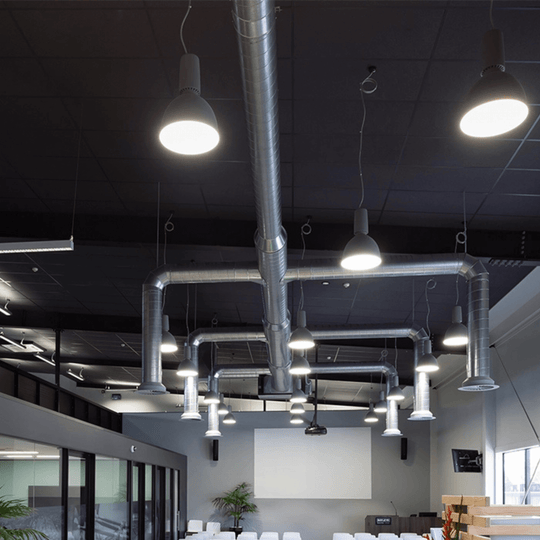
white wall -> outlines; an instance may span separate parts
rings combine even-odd
[[[483,421],[484,393],[464,392],[457,389],[464,377],[461,373],[458,377],[431,391],[431,409],[436,418],[431,424],[431,511],[442,512],[441,495],[484,495],[484,478],[482,473],[454,473],[451,449],[471,449],[483,452],[485,439]]]
[[[425,422],[407,422],[408,411],[403,411],[400,415],[400,426],[409,443],[409,457],[405,462],[400,459],[401,439],[380,437],[384,427],[381,422],[372,430],[372,500],[336,500],[256,499],[260,511],[255,518],[244,523],[245,530],[298,531],[308,540],[329,540],[334,532],[341,531],[353,533],[364,530],[365,515],[386,515],[394,513],[390,501],[394,502],[400,515],[404,516],[429,510],[429,425]],[[207,422],[180,422],[177,414],[124,415],[124,434],[180,452],[188,456],[188,518],[207,521],[217,517],[211,503],[211,499],[245,480],[252,484],[254,476],[253,435],[254,427],[290,427],[288,412],[235,413],[238,423],[234,426],[222,426],[223,437],[220,441],[219,462],[211,462],[210,441],[203,439]],[[349,412],[319,412],[319,422],[330,430],[334,427],[365,426],[363,419],[365,412]],[[310,474],[317,475],[315,468]]]

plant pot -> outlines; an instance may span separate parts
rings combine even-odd
[[[235,532],[235,533],[237,536],[242,533],[243,529],[243,527],[231,527],[230,526],[229,531]]]

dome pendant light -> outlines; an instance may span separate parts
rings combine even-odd
[[[295,356],[292,362],[289,370],[292,375],[305,375],[311,373],[311,368],[309,363],[307,359],[303,354],[300,354]]]
[[[236,424],[236,420],[234,416],[231,411],[231,407],[229,405],[228,412],[224,417],[223,422],[225,424]]]
[[[374,408],[374,412],[377,413],[386,413],[387,411],[387,404],[384,391],[380,391],[379,401],[375,404]]]
[[[465,101],[464,112],[460,122],[460,128],[467,135],[480,138],[496,136],[512,130],[522,124],[528,115],[529,109],[526,103],[526,95],[520,83],[512,76],[505,72],[505,61],[503,35],[499,29],[492,29],[484,34],[482,41],[482,56],[484,68],[481,74],[481,78],[471,89]]]
[[[374,423],[378,422],[378,418],[374,411],[374,408],[373,403],[369,402],[369,410],[364,419],[365,423]]]
[[[218,404],[220,403],[220,399],[218,394],[214,391],[213,390],[209,390],[205,395],[202,401],[206,404]]]
[[[432,353],[432,347],[431,340],[427,339],[424,346],[424,353],[419,359],[416,368],[416,372],[434,372],[439,370],[439,366],[437,360]]]
[[[303,424],[305,420],[298,415],[293,415],[292,417],[291,415],[290,422],[292,424]]]
[[[220,416],[224,416],[228,414],[228,409],[224,402],[224,398],[223,394],[220,394],[220,401],[218,407],[218,415]]]
[[[377,244],[368,234],[368,216],[367,209],[363,208],[359,208],[355,211],[354,220],[354,236],[347,244],[344,250],[341,262],[342,267],[349,270],[367,270],[379,266],[381,262],[380,250]]]
[[[388,392],[387,400],[396,401],[402,401],[405,399],[405,395],[403,391],[399,386],[399,377],[396,375],[394,379],[394,385],[391,389],[389,393]]]
[[[162,353],[172,353],[177,351],[178,347],[175,339],[173,335],[169,331],[169,319],[168,315],[163,315],[162,320],[162,339],[160,348]]]
[[[468,344],[468,331],[466,326],[462,322],[462,311],[461,306],[457,305],[453,307],[452,314],[452,323],[445,333],[443,344],[449,346],[462,346]]]
[[[184,351],[184,360],[180,363],[177,371],[177,375],[181,377],[198,377],[198,370],[194,363],[191,360],[191,348],[185,344]]]
[[[305,409],[303,405],[302,404],[297,402],[298,403],[293,403],[293,404],[290,410],[291,415],[296,415],[303,414],[305,413]]]
[[[300,378],[298,378],[296,383],[296,387],[293,392],[290,399],[290,402],[294,404],[295,403],[303,403],[307,402],[307,397],[306,395],[301,388],[301,382]]]
[[[299,310],[297,317],[297,329],[292,333],[288,344],[291,349],[303,350],[313,348],[315,345],[311,332],[306,328],[306,312],[303,310]],[[304,374],[297,372],[293,374]]]
[[[199,58],[193,54],[184,54],[181,59],[180,66],[180,94],[169,105],[165,111],[162,121],[162,128],[159,135],[160,142],[168,149],[176,153],[187,155],[195,155],[205,153],[216,147],[220,138],[217,129],[217,123],[215,115],[211,107],[200,95],[200,67]]]

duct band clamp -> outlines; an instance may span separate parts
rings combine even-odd
[[[287,240],[287,234],[283,226],[281,229],[281,233],[278,237],[270,239],[263,238],[259,233],[258,229],[254,235],[254,242],[257,249],[262,252],[267,253],[274,253],[286,248]]]

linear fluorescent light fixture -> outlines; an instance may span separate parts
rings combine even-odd
[[[51,359],[45,357],[38,353],[36,353],[35,352],[34,357],[50,365],[55,366],[55,362]]]
[[[72,239],[67,240],[53,240],[29,242],[18,242],[0,243],[0,253],[22,253],[39,252],[74,251],[74,244]]]
[[[14,347],[21,350],[26,350],[26,347],[20,343],[17,342],[9,338],[3,334],[0,334],[0,338]]]
[[[0,451],[0,455],[13,455],[17,454],[22,455],[34,455],[40,453],[37,451],[22,451],[12,450],[8,450],[6,451]]]
[[[5,304],[4,306],[0,306],[0,313],[1,313],[7,316],[11,316],[12,314],[13,313],[9,310],[8,305],[10,301],[10,299],[7,299]]]
[[[85,380],[83,376],[82,377],[82,372],[83,370],[78,374],[74,372],[70,369],[68,369],[67,372],[67,374],[78,380],[83,381]]]

